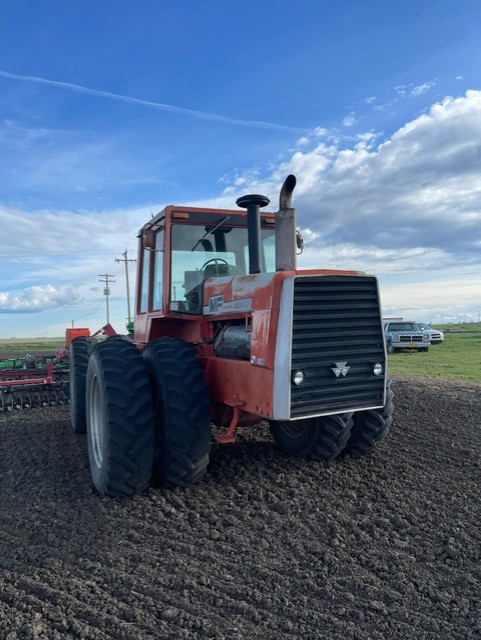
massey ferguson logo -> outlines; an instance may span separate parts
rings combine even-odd
[[[220,295],[211,296],[207,305],[203,306],[203,314],[207,315],[224,314],[250,312],[252,309],[252,298],[244,298],[224,301],[224,297],[221,293]]]
[[[224,301],[224,296],[222,295],[216,295],[218,296],[214,296],[209,299],[209,306],[208,313],[210,314],[214,314],[220,312],[222,309]]]
[[[347,366],[347,362],[334,362],[335,366],[331,368],[331,369],[336,377],[341,377],[339,376],[345,377],[349,371],[351,367]]]

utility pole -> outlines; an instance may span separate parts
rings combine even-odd
[[[131,321],[131,310],[129,280],[128,265],[129,261],[133,263],[137,261],[134,259],[128,259],[128,253],[127,249],[122,253],[123,259],[115,259],[115,262],[118,263],[123,262],[125,266],[126,287],[127,295],[128,322],[129,324]]]
[[[103,292],[106,297],[106,310],[107,324],[111,323],[110,322],[109,315],[109,302],[110,290],[109,285],[111,282],[115,282],[113,275],[107,274],[99,274],[99,281],[105,284],[104,290]]]

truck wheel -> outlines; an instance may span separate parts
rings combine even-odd
[[[308,460],[327,461],[334,459],[346,446],[351,431],[352,421],[350,414],[337,415],[309,418],[293,421],[270,421],[270,428],[275,441],[285,453]]]
[[[394,408],[393,400],[394,396],[390,379],[388,379],[386,390],[386,403],[383,409],[370,410],[357,412],[353,414],[353,425],[350,437],[346,447],[345,452],[354,456],[358,456],[372,452],[387,436],[392,422],[392,416]]]
[[[387,351],[389,354],[393,354],[397,351],[396,350],[391,343],[388,343],[387,346]]]
[[[86,433],[86,379],[90,348],[90,340],[84,337],[79,337],[72,341],[69,352],[69,375],[70,397],[70,416],[72,427],[75,433],[81,434]]]
[[[156,441],[153,477],[159,483],[165,486],[186,486],[197,483],[203,478],[209,461],[210,445],[210,409],[208,392],[202,369],[192,347],[184,341],[169,337],[162,337],[150,342],[143,350],[143,357],[149,374],[156,410]]]
[[[86,394],[87,416],[88,452],[93,484],[101,494],[115,497],[131,495],[148,487],[151,474],[154,454],[154,411],[147,372],[140,353],[133,343],[118,337],[112,337],[95,346],[90,357],[87,371]]]

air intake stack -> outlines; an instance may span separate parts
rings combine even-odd
[[[262,270],[261,257],[262,253],[261,246],[261,229],[260,208],[269,204],[270,200],[266,196],[254,194],[239,197],[236,201],[237,206],[243,208],[247,209],[248,234],[249,264],[249,273],[252,274],[260,273]]]

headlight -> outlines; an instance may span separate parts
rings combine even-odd
[[[374,375],[378,376],[382,374],[383,370],[383,368],[382,364],[378,363],[377,362],[374,366],[373,371]]]
[[[297,386],[299,386],[303,382],[305,378],[305,373],[301,370],[297,370],[292,373],[292,382]]]

